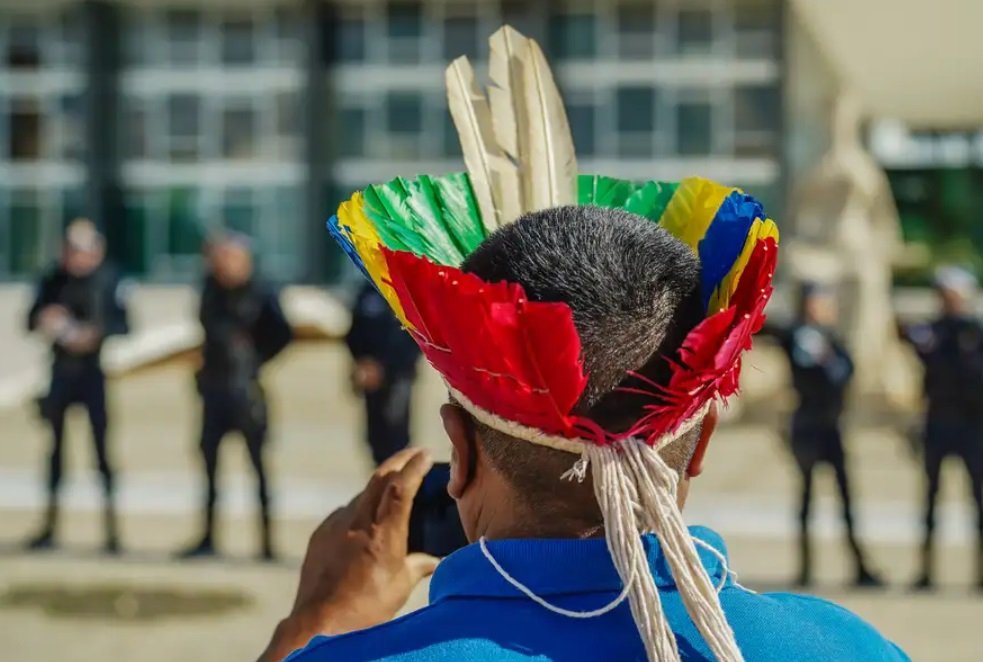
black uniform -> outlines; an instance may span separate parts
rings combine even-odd
[[[849,544],[857,565],[857,584],[874,585],[879,582],[867,569],[861,549],[856,537],[845,455],[840,426],[846,389],[853,375],[854,367],[849,354],[830,329],[810,324],[801,323],[778,334],[790,362],[793,385],[800,400],[792,418],[790,435],[791,449],[802,478],[801,506],[799,511],[801,568],[799,582],[804,585],[811,581],[811,547],[809,535],[809,524],[814,470],[819,463],[828,463],[834,471],[843,506],[842,514]]]
[[[40,535],[32,542],[35,547],[43,547],[51,544],[58,514],[57,493],[61,482],[65,416],[69,407],[75,404],[84,406],[88,414],[99,472],[102,478],[106,502],[106,548],[114,552],[118,547],[113,500],[114,477],[107,446],[108,419],[106,401],[105,378],[100,361],[102,340],[93,350],[82,353],[74,353],[55,342],[52,348],[53,357],[49,392],[39,401],[41,416],[51,425],[52,437],[48,476],[49,502],[45,524]],[[66,309],[75,322],[96,327],[102,338],[128,332],[127,314],[123,291],[118,274],[112,267],[104,264],[86,276],[73,276],[59,266],[54,267],[41,278],[27,321],[28,330],[38,329],[40,312],[49,306],[57,305]]]
[[[929,324],[911,326],[905,330],[905,337],[911,342],[924,365],[924,390],[927,406],[923,440],[923,455],[926,484],[924,520],[923,572],[918,584],[927,588],[932,582],[933,535],[936,523],[935,512],[942,462],[948,456],[959,457],[968,472],[977,515],[977,527],[979,538],[978,583],[983,588],[983,328],[978,320],[967,316],[944,316]]]
[[[204,507],[204,534],[201,542],[188,554],[212,552],[218,451],[222,439],[230,432],[240,432],[244,437],[250,458],[257,475],[257,489],[261,515],[262,552],[265,557],[272,557],[269,505],[269,488],[262,454],[268,426],[267,404],[259,379],[260,368],[285,348],[292,339],[292,331],[282,312],[276,291],[256,279],[237,289],[225,289],[211,276],[206,279],[201,295],[200,320],[204,330],[203,365],[197,376],[197,384],[203,407],[200,444],[207,481],[207,489]]]
[[[365,284],[359,292],[352,311],[352,326],[345,339],[354,360],[369,359],[377,361],[383,368],[383,380],[379,389],[364,393],[366,408],[366,434],[374,462],[378,464],[409,445],[411,389],[416,376],[416,365],[420,352],[415,342],[393,315],[387,302],[370,284]]]

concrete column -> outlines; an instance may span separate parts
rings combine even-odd
[[[82,4],[84,87],[83,102],[85,125],[85,158],[86,180],[84,200],[85,213],[106,233],[110,255],[120,261],[120,252],[125,244],[124,235],[125,230],[119,170],[120,156],[118,141],[120,112],[119,82],[121,65],[120,11],[116,4],[102,0],[88,0]]]
[[[317,283],[329,280],[338,272],[339,256],[330,245],[331,241],[324,224],[332,212],[326,190],[330,182],[332,157],[328,137],[329,119],[331,115],[331,95],[328,89],[328,75],[334,59],[333,37],[336,24],[334,10],[330,3],[317,0],[306,0],[304,25],[305,57],[305,84],[303,110],[303,136],[306,176],[303,213],[306,231],[306,280]]]

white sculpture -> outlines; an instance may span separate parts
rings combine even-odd
[[[855,98],[845,92],[835,99],[832,115],[830,147],[815,168],[803,178],[793,195],[790,217],[794,222],[793,237],[786,244],[786,258],[796,279],[835,284],[840,295],[841,329],[854,356],[857,369],[854,385],[862,394],[887,396],[890,400],[905,400],[911,397],[914,384],[906,355],[898,339],[891,297],[892,266],[903,248],[898,214],[886,174],[865,150],[861,141],[861,110]]]

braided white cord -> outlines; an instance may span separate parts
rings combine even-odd
[[[638,485],[631,480],[621,463],[618,449],[611,447],[592,446],[586,451],[593,470],[594,493],[600,508],[606,529],[606,542],[615,567],[622,578],[638,573],[641,581],[635,582],[629,594],[629,603],[634,621],[641,637],[649,662],[664,662],[680,659],[674,634],[664,613],[656,584],[639,533],[642,529],[636,514],[639,509]]]
[[[611,602],[599,608],[588,611],[575,611],[556,606],[537,595],[533,591],[516,579],[504,569],[491,553],[486,544],[486,539],[482,536],[479,540],[479,546],[484,556],[503,579],[535,603],[552,612],[567,617],[579,619],[586,619],[598,617],[613,611],[626,599],[637,576],[633,574],[619,595]]]
[[[723,611],[718,594],[699,558],[693,539],[685,525],[678,507],[676,493],[678,474],[667,465],[656,450],[637,440],[628,440],[621,444],[623,469],[638,486],[641,522],[645,528],[652,530],[659,539],[662,552],[669,565],[681,598],[693,622],[718,661],[723,662],[737,662],[743,659],[732,630]]]
[[[586,439],[573,439],[553,434],[509,420],[482,408],[475,404],[466,396],[445,381],[445,385],[454,401],[480,422],[495,430],[515,438],[539,445],[575,454],[583,454],[585,447],[597,446],[597,442]],[[700,424],[715,400],[711,399],[674,431],[664,434],[651,445],[654,448],[661,448],[681,438]]]

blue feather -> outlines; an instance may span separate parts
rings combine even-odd
[[[701,288],[704,306],[708,306],[713,293],[731,269],[738,258],[745,244],[748,233],[756,218],[765,218],[762,206],[753,197],[735,190],[724,199],[705,235],[699,244],[698,249],[702,269]]]
[[[329,233],[336,241],[352,262],[367,279],[372,283],[372,279],[361,258],[356,250],[347,233],[348,228],[341,226],[337,216],[333,214],[327,222],[327,229]]]

